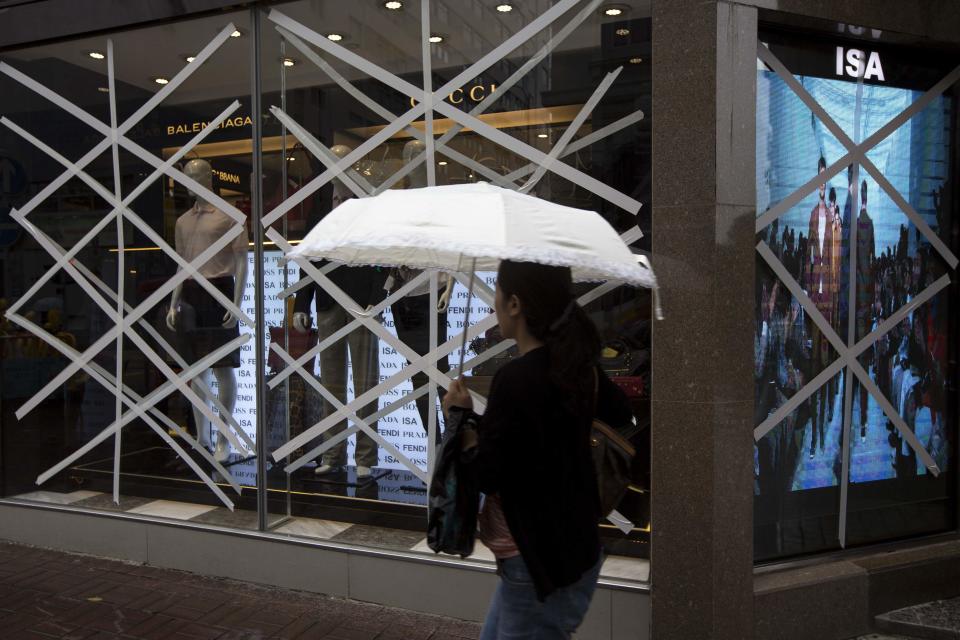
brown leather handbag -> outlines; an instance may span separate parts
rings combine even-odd
[[[616,508],[627,491],[631,481],[631,465],[636,452],[632,444],[612,427],[594,417],[591,427],[590,442],[596,473],[601,509],[601,514],[604,518]],[[599,375],[595,370],[594,399],[594,414],[599,392]]]

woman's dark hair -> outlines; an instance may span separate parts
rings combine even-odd
[[[514,294],[519,299],[528,330],[536,338],[544,342],[549,350],[551,380],[578,409],[586,402],[591,402],[594,382],[594,369],[600,357],[601,340],[596,327],[574,298],[570,269],[527,262],[502,261],[498,273],[498,287],[506,298]]]

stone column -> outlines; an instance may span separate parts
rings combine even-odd
[[[755,143],[756,9],[716,0],[652,0],[652,247],[667,319],[654,325],[652,356],[652,637],[656,640],[748,639],[753,637],[753,368],[755,232]]]

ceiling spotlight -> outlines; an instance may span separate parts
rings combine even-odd
[[[243,35],[241,31],[239,29],[235,29],[230,35],[230,37],[237,38],[241,37]]]
[[[103,53],[96,51],[92,51],[88,53],[88,56],[96,60],[102,60],[106,57]]]
[[[343,39],[343,35],[338,33],[330,33],[326,36],[330,41],[337,42],[342,41]]]
[[[442,160],[438,162],[439,167],[440,166],[447,166],[448,162]]]
[[[600,11],[602,15],[610,17],[615,17],[624,15],[630,8],[630,7],[624,4],[608,4],[601,7]]]
[[[185,59],[187,63],[191,63],[192,62],[196,59],[195,56],[186,56]]]
[[[157,77],[152,79],[154,82],[161,85],[165,85],[169,83],[169,79],[162,77]]]
[[[398,10],[402,8],[403,4],[400,0],[389,0],[386,2],[384,2],[384,7],[389,10]]]
[[[295,161],[295,157],[291,156],[290,156],[286,158],[288,162],[289,161],[291,162]]]
[[[434,44],[443,42],[444,38],[440,35],[438,34],[434,34],[429,37],[429,42]]]
[[[615,35],[622,36],[627,36],[630,34],[630,30],[626,28],[620,28],[615,31]]]
[[[632,64],[639,64],[643,62],[643,59],[639,57],[634,57],[628,61]]]
[[[282,63],[284,67],[293,67],[297,62],[292,58],[287,57],[282,59]]]
[[[513,9],[512,5],[508,4],[499,4],[501,5],[497,5],[496,10],[499,12],[504,13],[508,13],[512,11]]]
[[[538,136],[536,137],[543,139],[547,138],[549,137],[547,133],[541,133],[536,135]]]
[[[98,87],[97,91],[104,93],[109,93],[109,88],[105,87]]]

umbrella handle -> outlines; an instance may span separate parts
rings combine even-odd
[[[476,271],[476,258],[473,258],[471,268],[470,279],[468,289],[468,298],[466,306],[463,332],[459,366],[458,369],[458,377],[463,377],[463,367],[466,348],[468,330],[469,330],[470,307],[472,300],[472,296]]]

